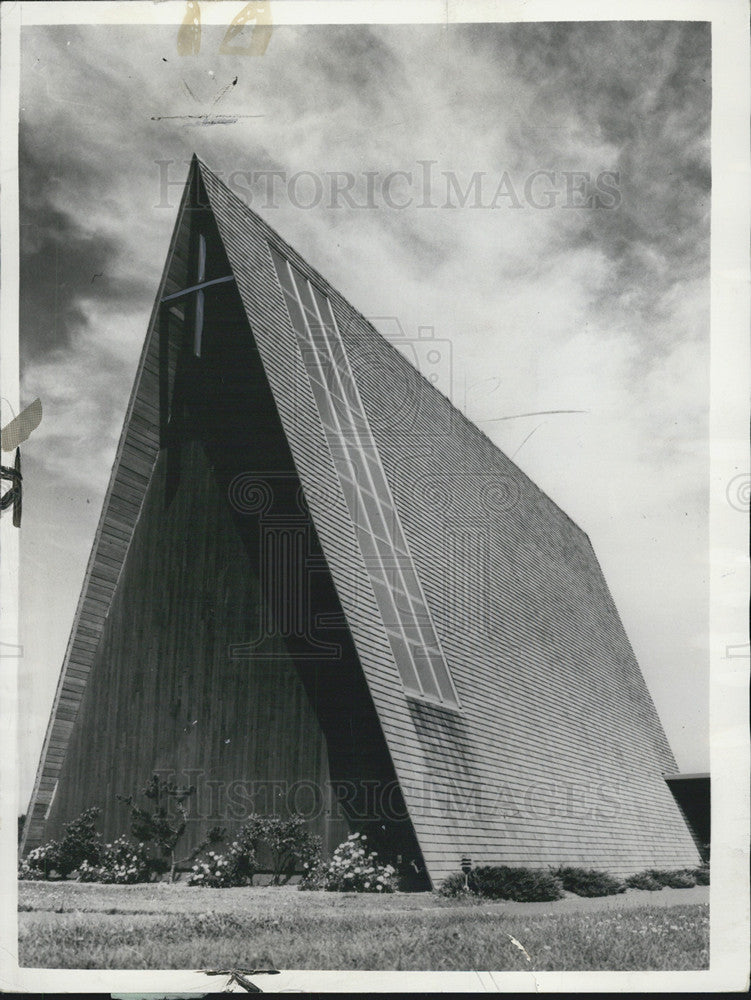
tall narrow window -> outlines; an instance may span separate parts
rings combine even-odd
[[[201,357],[201,345],[203,330],[204,308],[204,291],[201,285],[205,282],[206,272],[206,239],[202,232],[198,236],[196,276],[195,281],[197,288],[195,302],[194,335],[193,353],[197,357]]]
[[[405,690],[411,695],[454,708],[459,706],[458,697],[425,599],[346,352],[328,297],[274,248],[269,247],[338,474],[393,653]]]

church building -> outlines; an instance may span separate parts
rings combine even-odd
[[[54,837],[85,808],[98,804],[105,838],[127,832],[127,810],[117,797],[137,791],[156,773],[196,787],[186,839],[188,849],[218,824],[235,830],[251,812],[304,815],[329,853],[353,831],[366,832],[388,854],[435,886],[468,856],[473,864],[582,865],[625,875],[648,867],[675,868],[699,864],[698,847],[667,780],[678,769],[588,536],[419,370],[282,238],[194,157],[141,356],[54,701],[24,832],[24,850]],[[441,347],[418,343],[429,367]]]

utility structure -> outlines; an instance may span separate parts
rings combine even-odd
[[[101,805],[106,836],[124,830],[116,793],[133,791],[156,771],[196,785],[198,792],[188,838],[195,844],[217,821],[231,826],[250,811],[306,814],[330,851],[353,830],[363,831],[433,885],[470,855],[475,864],[583,864],[625,874],[650,866],[674,867],[698,864],[696,844],[663,776],[676,772],[674,759],[587,535],[285,241],[194,157],[189,173],[72,629],[27,817],[25,849],[59,834],[61,825],[89,805]]]

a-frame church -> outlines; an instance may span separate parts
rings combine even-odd
[[[352,830],[363,830],[434,884],[469,856],[473,863],[582,864],[623,875],[647,867],[693,866],[699,862],[697,847],[664,777],[677,771],[674,759],[587,535],[286,242],[194,157],[142,355],[66,653],[27,818],[24,849],[60,834],[61,825],[92,804],[103,807],[104,835],[115,837],[128,825],[117,795],[135,791],[156,771],[198,787],[188,839],[196,844],[211,826],[240,824],[249,812],[297,812],[308,817],[329,852]]]

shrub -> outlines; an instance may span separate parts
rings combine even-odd
[[[300,817],[294,817],[287,819],[272,816],[263,818],[260,823],[260,836],[263,843],[270,852],[272,873],[271,885],[286,884],[297,869],[313,862],[320,851],[320,839],[312,835],[307,828],[306,821]]]
[[[101,835],[95,830],[95,823],[101,811],[98,807],[91,807],[83,812],[75,819],[65,826],[63,836],[59,846],[56,869],[61,876],[66,876],[78,869],[82,862],[86,861],[94,863],[98,861],[102,846]]]
[[[187,879],[187,885],[214,887],[219,888],[252,885],[253,877],[257,870],[256,850],[260,841],[261,831],[260,817],[252,817],[250,822],[241,828],[236,838],[230,845],[225,854],[219,854],[211,851],[194,865]]]
[[[78,869],[84,861],[94,864],[98,863],[102,847],[101,836],[95,829],[95,823],[100,813],[99,807],[90,807],[65,826],[61,842],[51,841],[31,851],[21,863],[19,867],[19,878],[24,879],[42,880],[50,878],[53,873],[63,879]]]
[[[324,889],[328,891],[385,892],[394,892],[396,888],[396,869],[388,864],[383,864],[377,860],[377,852],[368,850],[367,836],[354,833],[344,842],[337,847],[330,862],[307,862],[310,874],[302,879],[300,889]]]
[[[131,816],[130,834],[141,842],[154,842],[169,860],[170,880],[174,882],[177,862],[176,847],[184,834],[187,826],[188,812],[185,803],[196,791],[195,786],[181,787],[154,774],[140,792],[153,806],[142,807],[135,804],[134,795],[116,796],[129,807]],[[170,806],[173,802],[177,815],[170,817]]]
[[[474,890],[466,886],[464,873],[460,872],[456,872],[446,877],[437,890],[440,895],[448,897],[457,897],[475,895]]]
[[[663,885],[658,881],[647,871],[642,871],[631,875],[626,878],[625,883],[629,888],[650,891],[657,891],[662,889]]]
[[[575,867],[559,867],[553,873],[560,881],[565,890],[584,897],[594,897],[618,894],[625,892],[626,886],[624,882],[602,871]]]
[[[257,858],[257,852],[260,841],[260,830],[259,825],[252,821],[240,829],[237,836],[230,846],[228,853],[231,857],[234,876],[238,885],[247,884],[252,885],[254,875],[258,869]]]
[[[18,871],[18,878],[22,880],[48,880],[53,873],[59,873],[58,864],[60,845],[55,841],[51,841],[30,851],[26,857],[21,860]]]
[[[325,890],[327,886],[327,881],[328,865],[322,858],[318,857],[311,861],[303,862],[304,873],[298,885],[299,890]]]
[[[650,869],[648,874],[663,886],[674,888],[687,888],[695,886],[697,882],[692,870],[683,869],[669,870]]]
[[[694,877],[697,885],[710,885],[710,868],[708,863],[704,863],[700,867],[690,870]]]
[[[79,868],[79,879],[84,882],[97,882],[111,884],[131,884],[150,881],[151,867],[142,843],[137,846],[132,845],[124,836],[111,843],[104,844],[101,850],[98,864],[83,860]]]
[[[562,894],[560,881],[552,874],[544,870],[504,866],[478,866],[471,871],[468,877],[469,887],[480,896],[493,899],[507,899],[525,902],[532,901],[549,901],[561,898]]]

